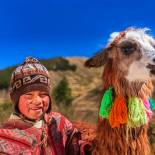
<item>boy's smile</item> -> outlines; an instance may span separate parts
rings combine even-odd
[[[20,96],[19,100],[19,104],[18,106],[21,113],[28,118],[34,120],[38,120],[47,110],[48,109],[50,100],[48,94],[43,91],[38,91],[38,90],[36,91],[32,91],[27,93]]]

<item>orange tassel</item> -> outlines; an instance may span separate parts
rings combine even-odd
[[[125,97],[119,96],[115,99],[115,100],[110,113],[109,121],[112,128],[119,127],[120,127],[121,124],[126,124],[128,120],[128,114],[127,110],[128,111],[127,109],[126,102],[124,98]]]

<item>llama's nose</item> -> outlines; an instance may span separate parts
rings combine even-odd
[[[155,63],[155,58],[153,58],[153,62]]]

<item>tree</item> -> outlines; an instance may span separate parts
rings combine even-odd
[[[70,105],[73,98],[72,99],[71,90],[69,87],[69,86],[68,82],[66,78],[63,78],[59,83],[54,89],[52,95],[56,103],[56,104],[61,105],[59,104],[66,105]]]

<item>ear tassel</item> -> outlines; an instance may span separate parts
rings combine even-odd
[[[129,99],[128,106],[128,116],[129,116],[128,120],[129,118],[128,122],[128,126],[133,128],[138,127],[147,123],[147,118],[144,105],[141,99],[140,99],[136,97],[133,97]]]
[[[148,121],[152,118],[152,114],[153,114],[150,108],[150,104],[148,99],[147,99],[143,101],[145,108],[148,120]]]
[[[118,96],[115,100],[112,108],[110,113],[109,122],[112,128],[119,127],[120,127],[121,124],[126,124],[128,120],[128,115],[126,103],[124,97],[120,96]]]
[[[99,116],[102,118],[108,118],[109,116],[110,111],[112,106],[113,101],[112,98],[112,87],[111,87],[107,90],[105,91],[107,92],[105,92],[101,102],[101,104],[99,112]]]
[[[155,109],[155,103],[153,99],[149,97],[149,100],[148,98],[150,105],[150,109],[153,110]]]
[[[113,88],[111,87],[107,90],[105,92],[102,99],[100,108],[99,113],[100,118],[104,118],[109,119],[109,122],[112,128],[118,127],[118,128],[123,124],[127,124],[129,128],[134,128],[139,127],[149,122],[152,117],[152,110],[154,110],[155,108],[155,103],[153,99],[149,97],[150,98],[145,98],[148,96],[144,96],[143,93],[144,91],[146,94],[146,90],[148,89],[144,89],[145,84],[143,87],[143,88],[140,93],[143,97],[142,99],[137,97],[132,97],[128,99],[128,108],[127,106],[125,98],[123,96],[119,96],[115,98],[114,103],[113,102]],[[148,86],[151,88],[151,87],[149,84]],[[148,93],[149,95],[149,90]]]

